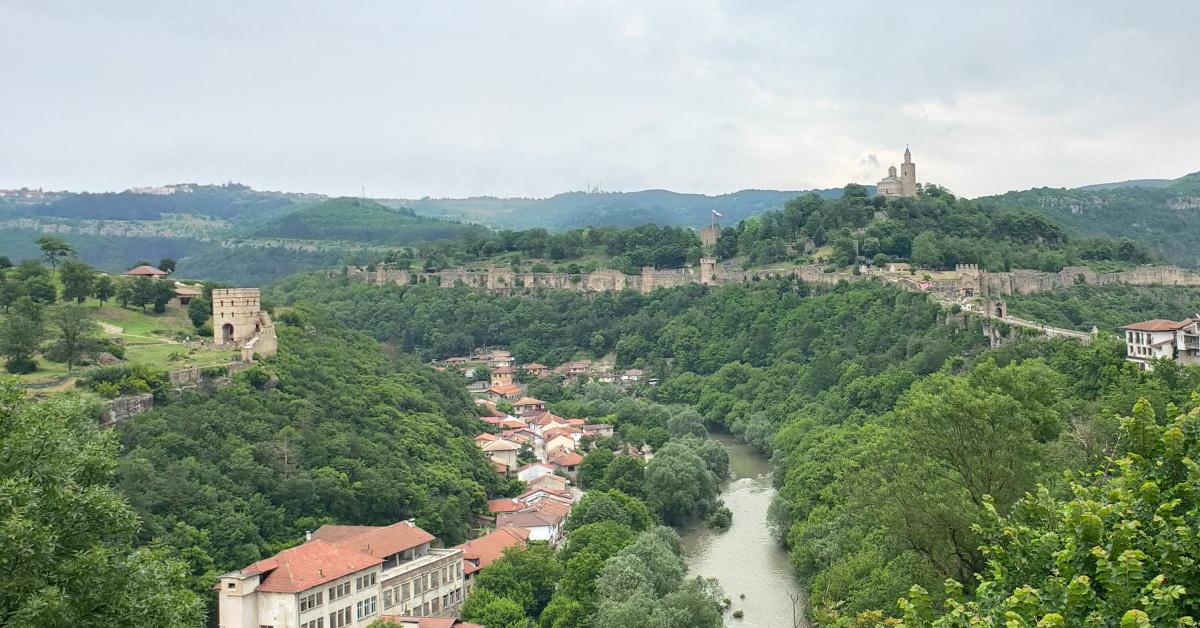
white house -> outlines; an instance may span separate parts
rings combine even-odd
[[[526,530],[530,541],[546,541],[553,545],[557,545],[562,537],[562,524],[565,518],[551,513],[530,510],[521,512],[499,513],[496,518],[496,524],[498,528],[509,526]]]
[[[539,462],[528,464],[517,469],[516,474],[517,478],[524,482],[529,483],[541,477],[554,474],[555,470],[552,465]]]
[[[1143,369],[1152,369],[1151,361],[1155,359],[1168,359],[1191,365],[1200,363],[1200,315],[1199,317],[1178,322],[1169,320],[1157,319],[1126,325],[1121,327],[1125,334],[1127,359],[1136,363]]]

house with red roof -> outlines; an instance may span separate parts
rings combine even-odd
[[[146,265],[140,265],[122,273],[123,276],[138,277],[147,277],[153,279],[158,279],[167,275],[167,272],[152,266]]]
[[[1177,321],[1155,319],[1121,326],[1125,336],[1127,359],[1137,364],[1144,370],[1152,370],[1153,360],[1160,359],[1172,360],[1188,365],[1200,364],[1200,314],[1194,318]]]
[[[383,622],[392,624],[400,628],[486,628],[479,624],[459,621],[456,617],[428,617],[393,615],[384,615],[379,619]]]
[[[558,475],[552,474],[537,477],[527,482],[528,486],[532,489],[542,488],[546,488],[562,492],[568,492],[568,480]]]
[[[434,537],[408,520],[385,526],[326,525],[309,534],[305,543],[221,576],[218,585],[218,623],[221,628],[258,628],[262,626],[294,626],[302,628],[321,626],[366,626],[386,611],[402,615],[455,616],[466,594],[461,549],[433,549]]]
[[[492,386],[500,386],[514,383],[515,371],[511,366],[501,366],[490,371],[490,382]]]
[[[510,401],[518,399],[524,394],[524,387],[518,384],[511,384],[491,385],[485,392],[488,398],[494,401],[506,400]]]
[[[528,530],[512,527],[501,527],[480,537],[459,545],[455,547],[463,551],[465,581],[467,592],[472,588],[474,580],[474,574],[481,570],[502,557],[505,550],[511,547],[525,547],[529,539],[529,534]]]
[[[545,410],[546,406],[546,402],[532,397],[524,397],[512,403],[514,409],[518,414],[529,411],[534,411]]]
[[[583,456],[574,451],[560,451],[552,456],[549,461],[557,470],[562,472],[574,479],[579,464],[583,462]]]
[[[531,375],[540,379],[542,379],[549,376],[550,372],[549,368],[545,365],[537,363],[530,363],[522,366],[522,370]]]
[[[519,528],[527,532],[529,541],[545,541],[555,546],[562,540],[562,526],[566,518],[549,512],[543,512],[536,510],[526,510],[524,511],[498,514],[496,520],[497,528],[508,527]]]

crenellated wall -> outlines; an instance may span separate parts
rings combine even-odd
[[[1078,284],[1101,285],[1123,284],[1132,285],[1161,285],[1200,286],[1200,273],[1173,266],[1145,266],[1117,272],[1099,273],[1089,267],[1067,267],[1057,273],[1023,270],[997,273],[979,270],[975,265],[960,265],[955,269],[960,296],[999,297],[1015,294],[1026,294],[1069,287]]]
[[[457,286],[493,291],[512,291],[531,288],[562,289],[583,292],[599,292],[631,290],[647,293],[659,288],[670,288],[693,284],[710,285],[727,285],[777,277],[796,277],[811,283],[835,284],[839,281],[862,279],[867,277],[845,273],[826,273],[821,267],[804,266],[770,269],[743,270],[718,264],[715,258],[703,257],[698,268],[689,267],[662,270],[644,266],[638,275],[628,275],[613,269],[600,269],[584,274],[515,272],[509,268],[492,266],[484,270],[457,268],[428,273],[396,269],[380,263],[373,271],[350,265],[332,276],[343,276],[352,280],[381,285],[390,284],[402,285],[431,282],[446,288]]]

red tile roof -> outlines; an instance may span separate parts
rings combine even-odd
[[[498,499],[488,500],[487,505],[488,511],[492,513],[510,512],[514,512],[525,505],[511,498]]]
[[[164,271],[155,267],[147,265],[141,265],[122,273],[126,276],[137,276],[160,277],[169,274]]]
[[[524,370],[528,371],[543,370],[549,369],[546,365],[544,365],[537,363],[530,363],[523,366]]]
[[[584,457],[575,452],[566,452],[557,456],[551,460],[553,464],[564,467],[569,467],[576,466],[582,463]]]
[[[493,369],[490,373],[494,375],[497,374],[514,374],[515,370],[508,366],[503,366]]]
[[[528,405],[545,405],[546,402],[535,398],[528,397],[524,397],[512,403],[513,407]]]
[[[1138,331],[1170,331],[1179,329],[1188,325],[1192,321],[1185,321],[1179,322],[1162,319],[1155,319],[1147,321],[1129,324],[1121,327],[1123,329]]]
[[[524,547],[529,537],[529,530],[511,527],[502,527],[476,539],[464,543],[455,547],[463,550],[464,559],[483,568],[501,558],[505,549],[516,546]]]
[[[242,571],[249,574],[270,572],[260,583],[258,590],[268,592],[297,593],[356,572],[381,564],[383,560],[321,540],[314,539],[299,546],[284,550],[272,557],[254,563]]]
[[[492,441],[496,441],[498,439],[495,435],[488,433],[484,432],[475,436],[472,440],[488,442]]]
[[[329,533],[342,537],[331,543],[381,559],[388,556],[432,542],[436,537],[407,521],[403,521],[388,526],[372,527],[365,531],[353,531],[346,535],[339,529],[347,527],[324,525],[312,534],[314,539],[329,538],[321,534],[323,529],[332,528]],[[351,526],[358,530],[364,526]]]

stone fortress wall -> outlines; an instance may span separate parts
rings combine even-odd
[[[639,275],[629,275],[613,269],[601,269],[585,274],[515,272],[511,268],[492,266],[485,270],[449,269],[430,273],[396,268],[381,263],[373,270],[350,265],[331,275],[347,277],[352,280],[381,285],[391,284],[402,285],[421,282],[432,282],[445,288],[460,286],[491,291],[511,292],[536,288],[572,290],[582,292],[598,292],[634,290],[645,294],[659,288],[669,288],[692,284],[719,286],[750,282],[760,278],[795,277],[811,283],[834,284],[842,280],[865,279],[869,276],[846,273],[828,273],[816,266],[799,266],[745,270],[717,263],[714,257],[702,257],[698,268],[662,269],[644,267]]]
[[[1200,286],[1200,273],[1174,266],[1144,266],[1116,272],[1100,273],[1088,267],[1067,267],[1056,273],[1027,270],[1018,270],[1007,272],[991,272],[979,270],[976,265],[960,264],[956,269],[956,281],[960,295],[968,297],[994,298],[1015,294],[1027,294],[1070,287],[1077,284],[1104,285],[1120,284],[1141,285]]]

